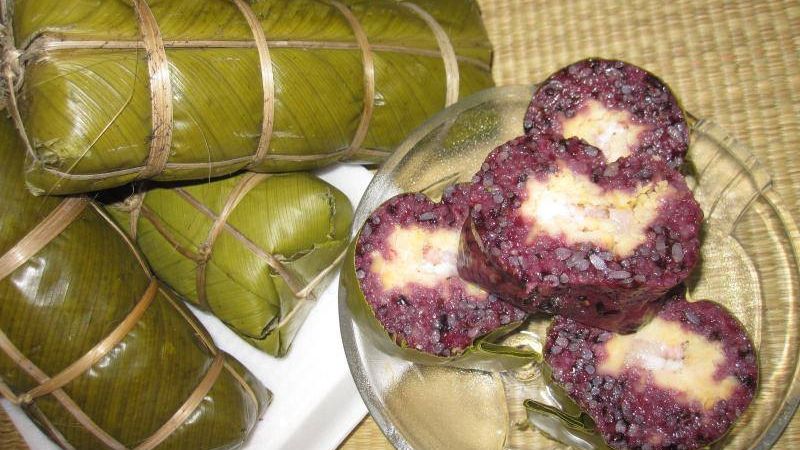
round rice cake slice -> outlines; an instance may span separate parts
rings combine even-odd
[[[579,137],[601,150],[609,162],[635,154],[645,154],[662,158],[673,167],[680,166],[688,149],[689,132],[684,113],[669,87],[655,76],[641,68],[618,60],[587,59],[572,64],[553,74],[539,85],[528,108],[524,121],[524,129],[527,134],[549,134],[564,138]]]
[[[709,301],[687,302],[681,294],[674,294],[653,320],[633,334],[622,335],[587,326],[557,315],[548,331],[544,352],[545,360],[551,369],[553,380],[586,412],[591,416],[604,440],[613,448],[649,450],[670,449],[695,449],[709,445],[724,436],[752,401],[757,387],[758,377],[757,359],[754,347],[743,326],[724,307]]]
[[[478,338],[509,324],[522,321],[526,315],[523,311],[502,301],[498,297],[459,277],[456,262],[461,229],[467,212],[465,187],[446,188],[442,203],[435,203],[423,194],[401,194],[387,201],[374,211],[362,229],[356,245],[356,275],[363,293],[376,318],[396,343],[438,356],[458,356]]]
[[[504,297],[529,312],[541,311],[568,316],[589,325],[621,332],[633,331],[658,312],[658,299],[687,278],[698,259],[699,236],[703,214],[681,175],[662,160],[645,157],[627,157],[608,164],[597,148],[575,138],[564,140],[543,136],[527,135],[508,142],[491,152],[473,179],[469,199],[471,210],[463,230],[458,266],[462,277]]]

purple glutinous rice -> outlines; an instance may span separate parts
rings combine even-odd
[[[456,356],[473,343],[476,339],[501,327],[524,319],[525,313],[475,285],[464,281],[458,276],[456,262],[461,229],[468,209],[465,203],[467,191],[463,185],[446,189],[442,203],[435,203],[423,194],[401,194],[383,203],[367,220],[361,231],[356,247],[356,275],[363,293],[375,316],[396,343],[439,356]]]
[[[612,447],[618,449],[696,449],[710,444],[726,434],[752,401],[758,383],[758,364],[753,345],[742,325],[720,305],[709,301],[688,302],[678,293],[666,301],[665,306],[653,320],[634,334],[621,335],[586,326],[558,315],[549,329],[544,350],[545,359],[552,371],[553,380],[593,418],[602,437]]]
[[[502,296],[528,312],[540,311],[567,316],[586,324],[620,332],[632,332],[657,312],[659,298],[686,278],[698,260],[699,236],[703,214],[681,175],[662,160],[633,156],[607,164],[598,149],[576,138],[562,140],[549,137],[528,135],[513,140],[495,149],[487,158],[473,179],[470,191],[471,212],[463,230],[458,264],[461,277]]]
[[[526,134],[549,134],[561,137],[579,137],[603,151],[609,162],[631,154],[647,154],[657,156],[668,161],[671,167],[679,167],[688,149],[689,133],[684,114],[671,90],[654,75],[638,67],[621,61],[597,59],[587,59],[572,64],[556,72],[539,85],[528,108],[524,123]]]

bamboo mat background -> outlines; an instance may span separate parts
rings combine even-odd
[[[587,56],[598,56],[623,59],[647,68],[669,83],[688,110],[701,117],[711,118],[750,147],[772,173],[777,190],[798,221],[800,217],[800,114],[800,2],[793,0],[744,1],[740,0],[672,0],[668,2],[641,0],[612,1],[608,0],[479,0],[495,51],[494,77],[498,84],[533,83],[564,65]],[[359,426],[342,446],[343,450],[375,450],[392,448],[369,417]],[[0,449],[22,449],[26,448],[0,408]],[[800,419],[795,419],[775,448],[800,448]]]
[[[10,420],[5,411],[0,407],[0,449],[7,450],[26,450],[28,448]]]
[[[494,75],[497,85],[534,83],[564,65],[589,56],[623,59],[651,70],[671,86],[687,110],[700,117],[710,118],[751,148],[773,175],[775,187],[796,219],[800,222],[800,0],[672,0],[668,2],[645,0],[480,0],[485,23],[495,50]],[[351,435],[339,450],[379,450],[392,448],[373,421],[368,417]],[[782,450],[800,448],[800,418],[796,417],[775,447]]]

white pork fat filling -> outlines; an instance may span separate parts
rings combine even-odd
[[[614,335],[605,345],[606,357],[598,367],[598,374],[605,375],[618,376],[625,370],[636,368],[646,371],[652,381],[659,387],[676,391],[685,395],[685,400],[696,400],[708,411],[719,401],[730,398],[739,383],[735,377],[730,375],[720,380],[714,378],[719,366],[725,363],[726,357],[721,343],[710,341],[703,336],[689,331],[676,322],[664,320],[657,317],[636,333],[628,335]]]
[[[590,100],[570,118],[561,117],[562,130],[564,138],[577,137],[600,149],[608,162],[612,162],[622,157],[630,156],[632,148],[636,145],[642,132],[646,131],[649,127],[645,125],[634,123],[631,115],[628,111],[608,109],[600,101]]]
[[[372,252],[371,271],[380,277],[384,290],[398,289],[403,291],[411,283],[434,289],[442,283],[454,278],[465,285],[469,294],[478,297],[485,297],[487,293],[475,285],[464,281],[458,276],[457,257],[461,230],[453,229],[442,229],[432,230],[416,226],[397,227],[389,235],[386,242],[390,255],[387,259],[377,250]]]
[[[604,190],[584,175],[574,173],[564,167],[544,180],[529,179],[526,184],[527,198],[522,204],[519,211],[522,217],[533,223],[529,237],[531,241],[541,234],[564,237],[568,244],[590,242],[600,246],[621,258],[627,257],[646,240],[646,230],[658,214],[659,207],[675,190],[665,181],[645,184],[633,191],[617,190]]]

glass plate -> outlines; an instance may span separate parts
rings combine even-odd
[[[800,286],[798,263],[800,233],[771,184],[770,177],[751,153],[712,122],[691,118],[692,133],[688,161],[688,181],[706,214],[701,262],[688,283],[690,299],[708,298],[726,305],[747,327],[759,352],[761,379],[756,398],[732,432],[712,448],[749,449],[771,447],[788,424],[800,400],[800,384],[798,380],[798,310]],[[493,373],[417,365],[384,355],[365,339],[354,324],[346,304],[347,291],[340,286],[340,326],[351,373],[370,412],[389,440],[399,449],[533,449],[577,447],[592,448],[591,444],[544,420],[530,427],[522,404],[527,397],[555,404],[536,366],[502,373]],[[437,199],[446,185],[470,179],[488,153],[498,145],[522,133],[522,119],[531,95],[532,87],[514,86],[487,90],[474,95],[446,109],[417,129],[379,170],[357,208],[354,230],[359,229],[371,211],[385,200],[401,192],[422,191]],[[538,347],[548,321],[538,320],[511,339]],[[547,437],[542,429],[562,442]]]

